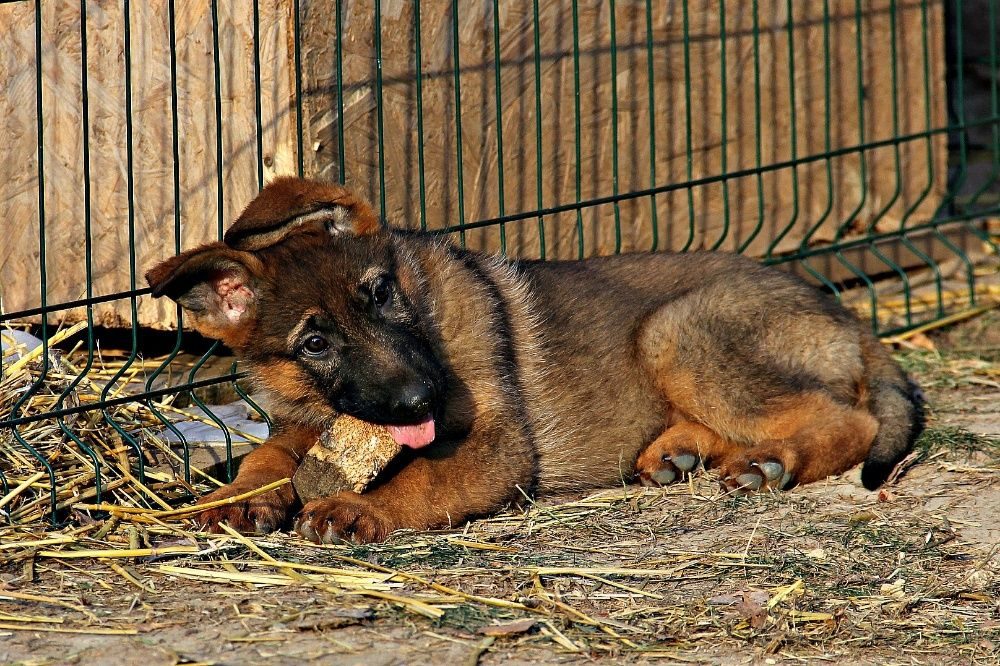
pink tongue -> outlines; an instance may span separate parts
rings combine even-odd
[[[398,426],[400,425],[390,425],[386,426],[389,432],[398,444],[412,448],[417,449],[424,447],[432,443],[435,437],[435,425],[433,417],[426,417],[428,418],[418,424]]]

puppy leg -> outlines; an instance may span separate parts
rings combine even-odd
[[[747,421],[747,433],[755,442],[724,461],[719,468],[722,482],[729,490],[757,490],[767,488],[786,488],[792,485],[809,483],[843,472],[864,460],[878,429],[878,422],[868,411],[839,404],[828,396],[814,393],[791,397],[783,401],[784,405],[770,413]]]
[[[646,447],[639,456],[636,466],[636,473],[641,483],[648,486],[668,484],[683,478],[684,474],[692,472],[697,466],[699,462],[708,468],[739,451],[738,445],[724,439],[703,425],[693,421],[681,420],[666,429],[660,436]]]
[[[792,313],[773,313],[765,326],[751,312],[739,313],[740,303],[729,303],[734,312],[714,312],[725,295],[713,299],[689,297],[657,312],[646,321],[638,339],[640,358],[673,413],[703,425],[708,434],[702,433],[703,446],[717,455],[710,462],[719,468],[728,488],[779,488],[813,481],[844,471],[865,459],[879,426],[866,406],[858,332],[821,317],[794,317]],[[651,474],[662,467],[655,459],[659,449],[674,461],[677,435],[671,435],[670,428],[641,460],[639,471]],[[727,448],[717,441],[731,443]]]
[[[494,512],[530,493],[535,478],[535,461],[533,449],[514,425],[493,425],[474,429],[467,439],[458,443],[439,442],[407,460],[382,483],[362,494],[343,492],[307,503],[297,517],[295,528],[305,538],[318,542],[328,543],[346,540],[358,543],[381,541],[398,528],[420,530],[457,526],[474,517]]]
[[[284,478],[291,478],[305,453],[316,443],[320,434],[319,430],[297,427],[287,427],[280,430],[244,458],[236,478],[233,482],[201,498],[199,504],[225,499],[248,492]],[[276,530],[284,524],[297,501],[295,492],[290,483],[275,490],[235,503],[207,509],[195,516],[196,521],[207,531],[220,532],[219,523],[225,522],[238,531],[266,533]]]

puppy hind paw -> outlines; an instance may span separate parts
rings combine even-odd
[[[697,454],[685,450],[671,453],[661,453],[658,459],[654,456],[644,455],[637,464],[636,475],[642,485],[651,487],[662,486],[681,480],[685,475],[693,472],[701,461]]]
[[[756,492],[762,490],[779,490],[786,489],[792,484],[793,475],[784,462],[774,456],[756,456],[748,454],[729,461],[720,470],[721,483],[726,490],[732,492]]]

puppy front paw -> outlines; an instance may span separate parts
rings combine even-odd
[[[345,491],[331,496],[317,499],[306,504],[296,518],[295,529],[301,536],[316,543],[335,543],[350,542],[358,544],[384,541],[398,526],[387,511],[378,506],[365,496]]]
[[[284,525],[297,499],[291,484],[286,485],[235,503],[212,507],[194,515],[195,522],[202,530],[214,533],[220,533],[219,524],[224,522],[234,529],[242,533],[256,533],[263,534],[273,532]],[[237,496],[266,485],[268,481],[238,480],[199,499],[198,504],[204,504]]]

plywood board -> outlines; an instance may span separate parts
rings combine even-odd
[[[40,5],[43,169],[39,179],[37,144],[35,3],[0,4],[0,74],[2,134],[0,145],[0,207],[7,222],[0,248],[0,293],[6,313],[41,305],[40,236],[44,234],[46,295],[49,305],[84,298],[90,259],[92,296],[104,296],[143,286],[142,273],[156,261],[174,254],[176,248],[213,240],[257,191],[257,164],[262,159],[265,178],[291,169],[294,161],[294,122],[287,32],[290,16],[287,2],[260,2],[260,97],[263,152],[257,152],[253,18],[249,3],[218,3],[217,48],[210,0],[177,0],[174,20],[176,77],[171,74],[170,20],[167,2],[131,3],[128,18],[119,2],[94,1],[87,4],[87,109],[84,115],[80,3],[46,2]],[[168,302],[142,298],[137,305],[139,323],[161,327],[173,326],[175,308]],[[95,322],[109,326],[131,325],[131,303],[127,298],[94,306]],[[84,318],[84,309],[55,312],[52,320]],[[126,72],[126,23],[129,27],[130,61]],[[218,96],[213,53],[219,56]],[[90,156],[84,155],[84,119]],[[221,109],[222,123],[216,123],[216,105]],[[171,102],[177,107],[175,134]]]
[[[417,78],[415,3],[390,0],[381,3],[381,58],[377,53],[372,0],[342,0],[342,90],[337,90],[336,0],[302,0],[308,146],[307,171],[331,178],[340,177],[339,130],[344,129],[345,180],[380,201],[379,156],[384,164],[385,215],[393,223],[434,228],[624,192],[750,170],[761,165],[807,160],[796,166],[640,199],[545,217],[545,251],[551,258],[584,256],[653,248],[742,248],[761,256],[866,230],[885,231],[932,216],[946,187],[945,135],[902,142],[897,149],[890,145],[823,159],[816,156],[946,125],[942,2],[894,4],[886,0],[867,1],[859,18],[853,0],[830,1],[829,31],[824,31],[823,3],[760,1],[755,24],[751,2],[650,2],[649,31],[645,3],[584,0],[576,2],[541,1],[536,24],[530,3],[498,3],[499,53],[494,44],[494,3],[459,2],[456,22],[449,0],[421,1],[419,84]],[[517,256],[537,257],[541,250],[537,218],[505,226],[506,249]],[[468,233],[467,242],[476,248],[499,249],[499,228]],[[375,89],[380,61],[383,86],[381,151]],[[418,124],[418,92],[423,101],[422,133]],[[421,152],[426,196],[421,210]]]

